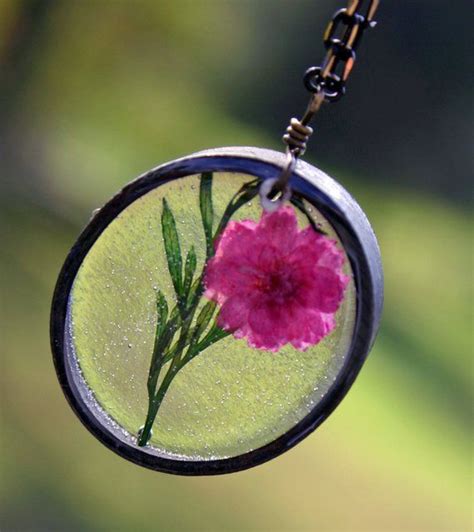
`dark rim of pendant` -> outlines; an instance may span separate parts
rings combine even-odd
[[[120,427],[110,427],[110,422],[102,410],[93,407],[90,391],[77,370],[77,361],[69,346],[68,302],[74,279],[87,253],[107,226],[117,215],[138,198],[155,188],[175,179],[205,172],[224,172],[246,173],[263,179],[276,178],[285,164],[285,154],[263,149],[237,147],[204,151],[163,165],[146,173],[130,183],[97,212],[80,236],[68,255],[59,276],[54,294],[51,315],[51,343],[55,367],[63,391],[71,406],[83,423],[101,442],[121,456],[139,465],[158,471],[183,475],[210,475],[234,472],[252,467],[267,461],[287,451],[316,429],[332,412],[343,398],[354,381],[375,339],[381,315],[383,300],[383,279],[379,248],[369,222],[355,200],[336,182],[318,169],[300,161],[290,180],[291,187],[315,206],[335,229],[351,262],[356,289],[356,316],[352,341],[343,366],[334,382],[324,397],[309,414],[287,432],[269,444],[241,455],[224,459],[195,461],[173,459],[159,455],[148,448],[140,448],[127,439]]]

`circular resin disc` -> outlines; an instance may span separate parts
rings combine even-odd
[[[276,351],[252,347],[246,337],[235,338],[231,333],[203,350],[179,370],[167,391],[157,413],[147,446],[137,446],[137,436],[146,419],[149,405],[148,378],[159,317],[157,313],[157,295],[162,294],[171,312],[177,300],[165,249],[162,220],[164,199],[174,219],[183,262],[192,247],[196,254],[196,277],[206,266],[206,240],[200,207],[200,183],[203,172],[212,176],[211,193],[215,226],[234,196],[246,184],[278,175],[278,165],[264,159],[278,154],[254,151],[241,155],[213,156],[214,152],[200,154],[156,169],[129,185],[95,216],[66,261],[55,295],[52,318],[53,348],[57,370],[63,387],[73,407],[90,430],[116,452],[142,465],[164,471],[187,474],[205,474],[227,472],[252,466],[286,450],[319,424],[337,404],[354,378],[374,337],[381,305],[381,295],[374,288],[381,278],[378,250],[368,223],[361,217],[367,235],[356,234],[360,227],[353,227],[340,216],[348,197],[330,178],[317,171],[339,193],[341,212],[330,196],[303,175],[293,177],[293,189],[300,199],[304,210],[295,208],[299,232],[313,224],[335,243],[343,258],[342,272],[348,280],[340,306],[335,314],[333,330],[317,343],[302,350],[288,343]],[[251,220],[258,223],[263,213],[257,194],[241,205],[230,218],[232,222]],[[163,364],[157,386],[161,384],[170,366],[170,362]],[[197,307],[196,316],[208,301],[203,295]],[[375,255],[367,260],[366,251]],[[362,254],[365,237],[368,244]]]

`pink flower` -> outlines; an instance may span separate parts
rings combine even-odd
[[[205,274],[205,297],[217,302],[221,308],[217,323],[223,329],[233,333],[236,338],[246,337],[249,346],[276,352],[288,342],[300,350],[304,350],[320,341],[335,328],[335,314],[341,303],[349,278],[342,273],[344,254],[336,247],[336,242],[316,232],[309,226],[303,230],[298,229],[296,216],[292,207],[286,206],[273,213],[264,213],[259,223],[249,220],[230,222],[217,243],[215,256],[208,263]]]

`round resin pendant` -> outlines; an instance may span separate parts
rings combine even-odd
[[[318,169],[300,161],[290,179],[291,197],[277,209],[262,209],[259,193],[262,184],[279,176],[286,161],[284,154],[256,148],[224,148],[198,153],[159,167],[134,180],[96,213],[72,249],[62,269],[54,296],[51,320],[52,347],[57,374],[65,394],[79,418],[94,435],[116,453],[140,465],[164,472],[189,475],[226,473],[252,467],[285,452],[309,434],[333,411],[353,382],[375,338],[382,308],[383,284],[379,251],[373,231],[359,206],[342,187]]]

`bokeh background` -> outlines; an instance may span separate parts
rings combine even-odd
[[[203,148],[230,145],[253,145],[281,149],[280,137],[290,117],[302,113],[307,97],[300,80],[305,69],[322,60],[322,35],[327,19],[345,2],[329,0],[0,0],[1,300],[1,530],[130,531],[167,530],[471,531],[472,352],[471,195],[472,50],[469,0],[438,0],[382,1],[378,27],[365,38],[344,100],[321,111],[306,159],[336,177],[355,195],[371,220],[380,240],[386,274],[386,306],[379,339],[354,387],[331,418],[294,450],[255,469],[222,478],[178,478],[141,469],[108,451],[85,430],[69,408],[56,381],[50,355],[48,333],[49,306],[57,274],[72,243],[93,212],[131,178],[163,162]]]

